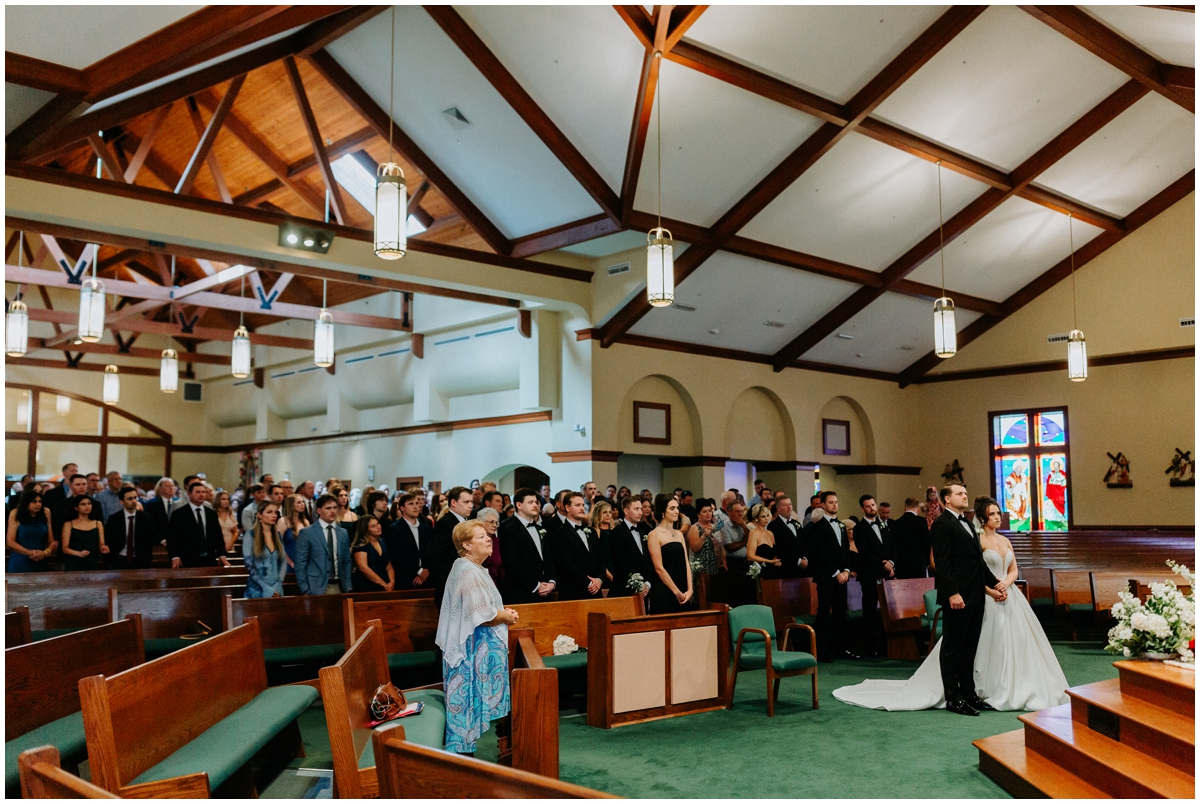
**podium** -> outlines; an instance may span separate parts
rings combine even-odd
[[[605,728],[726,708],[730,650],[727,607],[719,604],[710,610],[616,619],[605,613],[589,613],[588,618],[588,697],[587,722],[592,727]]]

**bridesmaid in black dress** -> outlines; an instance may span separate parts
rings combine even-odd
[[[683,535],[673,527],[680,515],[677,501],[672,495],[659,494],[655,499],[655,516],[659,524],[649,533],[647,542],[656,577],[649,580],[651,584],[649,611],[655,614],[670,613],[689,610],[695,607],[692,572]]]
[[[750,530],[747,543],[747,560],[752,563],[759,563],[761,567],[761,579],[765,580],[776,579],[784,577],[778,552],[774,540],[774,535],[767,527],[771,519],[770,509],[764,504],[760,503],[752,506],[748,519]]]

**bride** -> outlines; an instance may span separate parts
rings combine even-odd
[[[1002,601],[993,589],[984,589],[987,595],[974,667],[974,680],[977,694],[997,710],[1037,710],[1068,703],[1067,681],[1039,622],[1022,593],[1010,594]],[[945,699],[939,664],[941,640],[909,680],[867,680],[857,685],[836,689],[833,694],[839,701],[860,706],[891,711],[906,711],[945,707]],[[980,539],[985,561],[993,575],[1010,585],[1017,579],[1018,570],[1009,540],[997,532],[1001,522],[1000,508],[990,497],[979,497],[974,504],[977,521],[985,523]]]

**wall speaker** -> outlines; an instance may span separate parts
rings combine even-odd
[[[186,402],[193,402],[197,403],[202,402],[202,393],[203,385],[199,382],[194,382],[186,381],[182,383],[182,399]]]

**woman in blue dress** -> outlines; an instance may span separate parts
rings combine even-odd
[[[264,502],[257,512],[252,538],[243,538],[244,564],[249,577],[245,597],[253,598],[283,597],[283,583],[287,567],[284,549],[276,537],[276,525],[281,508],[274,502]]]
[[[45,559],[54,553],[57,544],[50,538],[50,513],[44,508],[41,492],[30,490],[21,494],[17,507],[9,521],[6,542],[10,550],[7,573],[46,571]]]
[[[491,538],[482,524],[474,519],[457,524],[451,538],[460,557],[454,563],[446,583],[435,642],[442,649],[446,714],[445,750],[463,754],[474,754],[478,737],[490,728],[490,722],[509,714],[510,696],[508,669],[508,626],[517,623],[517,611],[504,607],[501,596],[483,563],[491,554]]]

